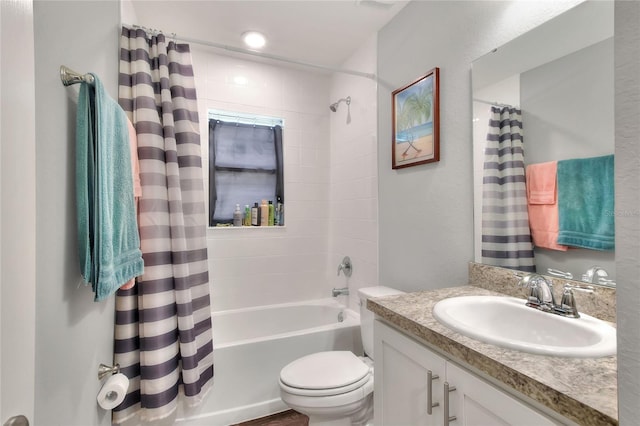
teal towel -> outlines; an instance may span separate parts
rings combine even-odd
[[[143,264],[134,201],[129,142],[126,114],[107,93],[98,77],[94,73],[94,86],[81,82],[77,107],[76,130],[76,194],[79,255],[81,273],[85,282],[91,283],[95,294],[95,301],[103,300],[132,278],[143,274]]]
[[[599,157],[558,161],[557,171],[559,222],[558,244],[598,250],[615,250],[614,179],[614,155],[608,155]]]

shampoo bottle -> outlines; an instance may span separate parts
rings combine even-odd
[[[259,210],[258,203],[256,202],[252,208],[251,211],[251,225],[254,226],[259,226],[259,220],[258,222],[259,216],[258,218]]]
[[[243,226],[251,226],[251,210],[249,206],[250,205],[245,205],[245,208],[243,222]]]
[[[268,201],[268,226],[274,226],[275,222],[275,210],[272,200]]]
[[[282,202],[281,197],[278,197],[276,209],[277,221],[278,226],[284,226],[284,205]]]
[[[242,213],[240,209],[240,205],[236,204],[235,210],[233,216],[233,225],[234,227],[238,227],[242,226],[243,217]]]
[[[262,200],[259,210],[260,220],[259,226],[268,226],[269,210],[268,205],[266,200]]]

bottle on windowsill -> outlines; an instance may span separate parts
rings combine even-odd
[[[284,226],[284,205],[281,199],[281,197],[277,197],[277,201],[276,210],[275,214],[277,219],[277,226]]]
[[[275,222],[275,208],[272,201],[270,201],[272,200],[268,201],[268,226],[274,226]]]
[[[233,226],[236,227],[241,227],[242,225],[242,221],[243,217],[242,213],[240,209],[240,205],[236,204],[234,213],[233,214]]]
[[[251,226],[251,210],[249,206],[250,205],[245,205],[245,208],[243,220],[243,226]]]
[[[259,226],[259,209],[257,201],[252,208],[251,211],[251,225],[254,226]]]
[[[266,200],[262,200],[260,207],[260,218],[259,225],[262,226],[268,226],[269,210],[268,205]]]

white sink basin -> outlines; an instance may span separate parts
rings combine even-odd
[[[445,326],[464,335],[484,342],[511,349],[537,354],[571,357],[600,357],[616,354],[616,329],[605,322],[585,314],[580,313],[580,318],[568,318],[534,309],[525,305],[526,300],[509,297],[491,296],[464,296],[445,299],[435,304],[433,311],[434,317]]]

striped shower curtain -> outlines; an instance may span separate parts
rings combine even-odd
[[[482,215],[482,263],[530,272],[535,272],[535,261],[528,217],[524,165],[524,148],[522,132],[521,110],[514,108],[492,106],[484,157]]]
[[[206,240],[206,221],[196,94],[189,45],[166,42],[162,33],[150,37],[142,30],[122,27],[120,48],[119,102],[136,128],[142,192],[138,205],[140,238],[145,270],[132,289],[118,291],[116,296],[115,353],[114,360],[130,380],[130,386],[124,402],[113,411],[113,423],[121,423],[137,415],[141,421],[151,421],[168,417],[177,409],[178,398],[185,398],[187,404],[194,405],[200,402],[213,381],[213,350]]]

